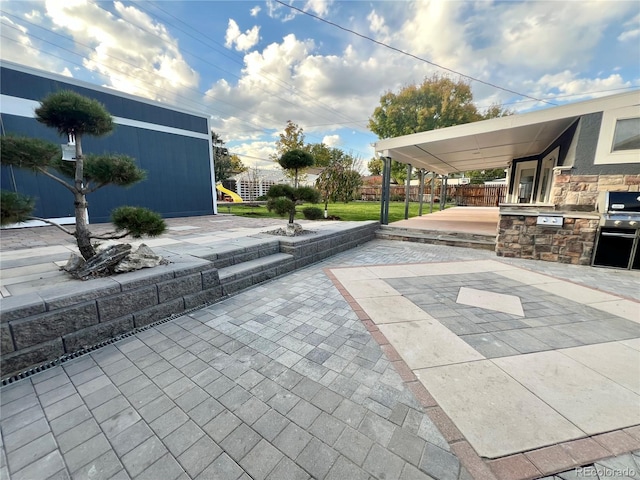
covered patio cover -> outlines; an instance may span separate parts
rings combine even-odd
[[[375,152],[385,157],[389,157],[401,163],[409,164],[418,169],[422,169],[444,175],[472,170],[507,167],[512,160],[540,154],[547,147],[574,122],[583,115],[628,105],[627,97],[638,93],[632,92],[587,101],[539,110],[533,112],[508,116],[477,122],[381,140],[375,143]]]

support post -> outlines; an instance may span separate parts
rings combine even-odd
[[[411,164],[407,164],[407,174],[405,192],[405,207],[404,218],[406,221],[409,217],[409,209],[410,191],[410,187],[412,171],[412,166]]]
[[[389,204],[390,194],[391,163],[391,157],[382,157],[383,161],[383,174],[382,178],[381,199],[381,206],[380,221],[381,225],[388,225]]]
[[[423,216],[423,205],[424,189],[424,185],[425,173],[424,169],[420,169],[419,174],[420,183],[419,186],[419,216]]]
[[[435,179],[436,173],[432,171],[431,173],[430,198],[430,213],[433,213],[434,204],[435,186]]]
[[[447,184],[448,176],[444,175],[442,179],[441,187],[440,204],[440,211],[445,210],[447,191]]]

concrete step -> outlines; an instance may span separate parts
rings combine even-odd
[[[214,264],[215,267],[220,269],[258,259],[278,253],[280,249],[279,239],[275,237],[267,239],[261,238],[244,237],[226,242],[218,242],[214,244],[206,246],[201,246],[198,250],[190,252],[191,254],[210,261]]]
[[[224,295],[231,294],[280,275],[293,271],[296,267],[296,263],[293,255],[284,253],[273,254],[235,264],[219,269],[218,272]]]
[[[376,238],[381,239],[407,241],[419,243],[423,243],[463,247],[488,250],[493,251],[496,245],[495,236],[457,232],[448,232],[432,230],[421,230],[382,226],[376,233]]]

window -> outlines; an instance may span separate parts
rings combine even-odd
[[[611,109],[603,112],[601,127],[594,161],[594,165],[640,163],[640,105],[629,106]]]
[[[617,119],[616,124],[612,149],[613,152],[620,151],[640,149],[640,116],[639,118]]]
[[[518,162],[516,165],[514,180],[514,188],[511,200],[512,203],[533,203],[533,190],[536,178],[537,160],[532,161]]]

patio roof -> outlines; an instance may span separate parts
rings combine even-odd
[[[507,167],[511,160],[539,154],[548,146],[582,115],[635,104],[639,103],[638,91],[626,93],[520,114],[381,140],[374,145],[376,152],[400,162],[441,174],[493,168]]]

